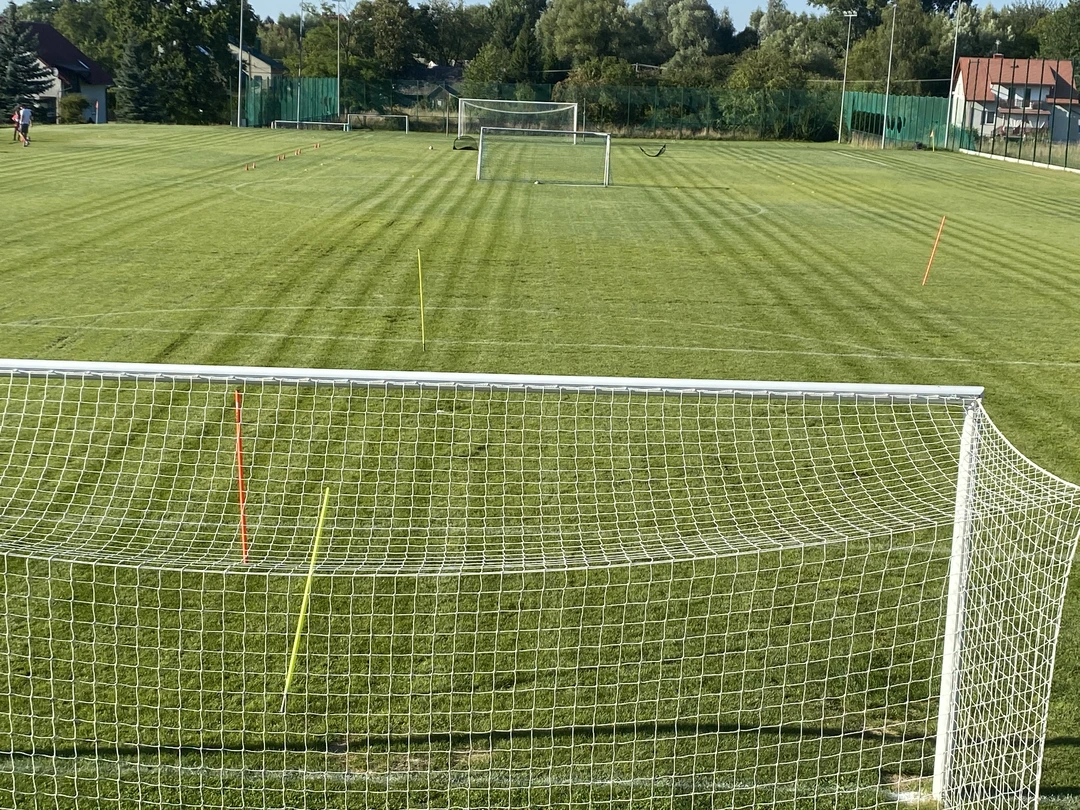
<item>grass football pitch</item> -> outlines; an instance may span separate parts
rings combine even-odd
[[[831,144],[674,142],[659,159],[648,158],[633,141],[612,143],[612,188],[474,181],[476,152],[451,152],[449,138],[424,134],[330,133],[111,125],[34,129],[32,146],[0,149],[0,177],[10,191],[0,213],[0,352],[5,357],[310,367],[985,385],[988,412],[1022,452],[1061,477],[1080,482],[1080,285],[1075,237],[1080,231],[1080,177],[939,152],[863,151]],[[1067,600],[1055,678],[1043,779],[1044,801],[1080,805],[1080,590],[1074,585]],[[118,601],[114,621],[135,591],[180,593],[184,582],[148,572],[146,582],[93,581],[94,602]],[[269,620],[287,601],[269,584],[244,606]],[[415,261],[418,248],[424,260],[427,347],[421,349]],[[114,787],[101,806],[139,798],[123,788],[119,771],[99,774]],[[920,285],[941,216],[948,218],[928,283]],[[224,617],[235,606],[205,597],[189,610]],[[61,602],[81,587],[74,574],[53,586]],[[258,800],[223,786],[223,806]],[[16,583],[34,579],[16,560],[4,569]],[[536,802],[538,797],[506,793],[505,804]],[[41,795],[38,806],[65,806],[57,796]],[[590,585],[574,585],[587,605]],[[207,770],[224,767],[207,753]],[[25,773],[11,784],[36,785]]]

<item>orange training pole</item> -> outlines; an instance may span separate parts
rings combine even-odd
[[[922,286],[924,286],[927,282],[931,267],[935,257],[938,246],[946,220],[946,216],[943,216],[940,224],[927,267],[922,280]]]
[[[240,523],[241,549],[243,562],[248,562],[248,546],[246,516],[246,495],[244,478],[241,413],[242,395],[240,391],[236,389],[235,394],[236,435],[236,450],[238,485],[238,492]]]

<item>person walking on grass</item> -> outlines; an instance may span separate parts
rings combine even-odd
[[[17,142],[19,139],[20,117],[21,111],[21,105],[19,105],[10,117],[10,121],[12,122],[13,130],[13,142]]]
[[[28,147],[30,142],[29,134],[29,130],[31,123],[32,114],[29,106],[21,106],[19,114],[19,135],[22,140],[24,147]]]

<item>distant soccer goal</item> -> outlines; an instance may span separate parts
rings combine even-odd
[[[349,131],[350,127],[349,122],[328,122],[306,121],[284,120],[274,120],[271,124],[271,128],[276,129],[305,130],[328,131]]]
[[[609,133],[490,127],[482,127],[479,140],[476,179],[591,186],[607,186],[611,184],[610,137]]]
[[[481,128],[485,127],[498,128],[574,131],[578,129],[578,104],[574,102],[551,102],[458,98],[458,138],[479,137]]]
[[[351,113],[346,117],[352,130],[375,130],[396,131],[410,133],[410,117],[406,114]]]

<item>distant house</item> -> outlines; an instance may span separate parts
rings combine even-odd
[[[269,81],[273,78],[284,75],[288,72],[285,64],[244,46],[243,53],[243,73],[249,79],[260,81]],[[230,42],[229,49],[232,58],[236,59],[241,50],[238,46]],[[235,80],[235,64],[233,77]]]
[[[959,59],[954,81],[952,125],[973,130],[983,137],[1019,137],[1036,134],[1047,134],[1055,141],[1076,140],[1080,125],[1080,96],[1075,87],[1072,62],[1067,60],[1015,59],[997,55],[987,58],[963,57]]]
[[[58,102],[63,96],[74,93],[82,94],[90,102],[84,113],[88,122],[105,123],[108,119],[106,89],[113,84],[113,78],[105,69],[84,54],[72,43],[50,25],[45,23],[28,23],[38,43],[37,58],[55,76],[52,85],[38,100],[43,110],[45,120],[55,122]]]

